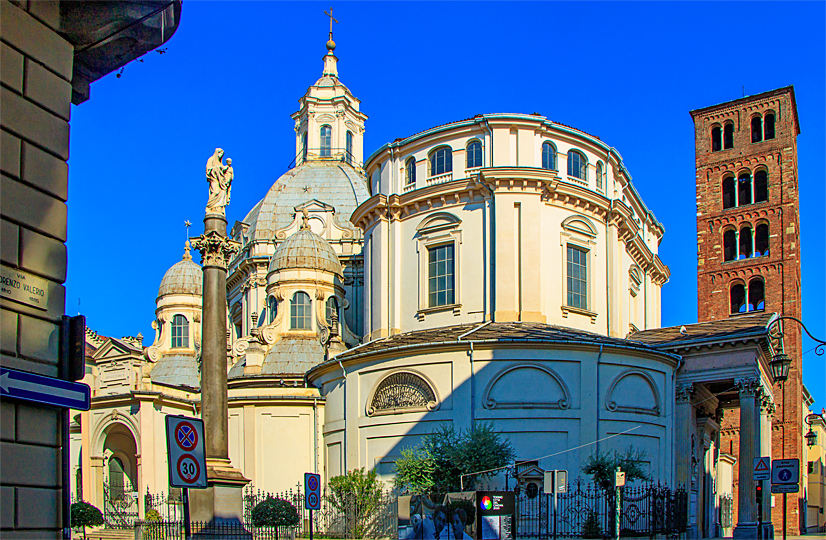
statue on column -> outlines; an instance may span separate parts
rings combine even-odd
[[[232,166],[232,160],[228,158],[225,166],[223,162],[224,151],[220,148],[216,148],[215,152],[209,159],[206,166],[206,178],[209,185],[209,196],[206,208],[206,212],[216,214],[225,215],[225,207],[230,203],[231,185],[234,176],[234,172]]]

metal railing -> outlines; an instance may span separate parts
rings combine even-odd
[[[322,161],[343,162],[355,166],[359,165],[356,161],[354,155],[345,148],[323,147],[318,148],[309,148],[305,151],[300,151],[290,163],[286,169],[290,170],[308,161]]]

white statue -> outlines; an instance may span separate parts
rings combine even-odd
[[[206,166],[206,178],[209,184],[209,196],[206,209],[206,213],[216,213],[224,215],[226,206],[230,201],[230,196],[231,184],[234,174],[231,164],[231,159],[227,159],[227,165],[222,163],[224,152],[221,148],[216,148],[215,152],[209,159]]]

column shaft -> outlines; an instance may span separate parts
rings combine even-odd
[[[759,390],[759,382],[755,378],[735,381],[739,389],[740,407],[739,453],[738,460],[739,472],[738,495],[738,522],[734,537],[756,537],[757,515],[755,483],[753,479],[753,459],[757,456],[756,435],[758,427],[756,398]],[[743,536],[748,532],[748,536]]]

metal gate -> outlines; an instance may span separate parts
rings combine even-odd
[[[105,481],[103,485],[104,499],[104,510],[103,514],[106,527],[119,529],[132,528],[135,522],[138,518],[138,495],[128,478],[124,474],[122,482],[111,482]]]

